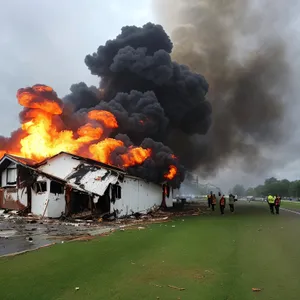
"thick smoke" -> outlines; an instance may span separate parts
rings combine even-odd
[[[257,162],[261,162],[261,149],[275,146],[282,142],[287,133],[282,125],[286,108],[285,97],[289,88],[290,72],[290,66],[287,60],[286,40],[290,31],[289,25],[293,20],[292,10],[296,11],[295,6],[296,1],[266,0],[259,1],[241,0],[155,0],[155,9],[158,19],[172,35],[174,46],[172,57],[180,63],[186,64],[194,71],[203,74],[209,83],[210,87],[208,97],[212,104],[213,112],[212,126],[205,136],[196,135],[190,136],[180,129],[175,130],[169,134],[166,143],[179,154],[183,163],[190,168],[196,168],[200,166],[199,170],[208,175],[212,174],[220,167],[226,164],[231,157],[236,156],[243,157],[248,166],[255,167]]]
[[[92,74],[100,76],[100,86],[99,91],[82,83],[72,86],[70,94],[65,97],[64,101],[67,105],[64,110],[63,121],[73,130],[79,127],[87,112],[94,109],[100,109],[110,111],[116,116],[119,126],[110,136],[123,141],[125,147],[118,147],[112,155],[112,159],[117,166],[126,147],[134,145],[152,149],[151,157],[141,165],[129,168],[130,173],[157,182],[162,182],[162,176],[168,169],[171,164],[179,170],[172,182],[177,187],[184,178],[184,169],[179,162],[182,158],[187,161],[181,154],[179,143],[174,149],[164,145],[169,142],[169,138],[177,130],[188,136],[196,134],[205,134],[209,129],[211,122],[211,106],[205,96],[208,91],[208,84],[203,76],[190,70],[187,66],[178,64],[171,59],[172,44],[169,37],[161,26],[148,23],[142,27],[128,26],[122,28],[121,33],[114,39],[99,47],[96,53],[87,56],[85,61]],[[176,157],[172,155],[175,148]],[[70,115],[70,110],[75,113]]]

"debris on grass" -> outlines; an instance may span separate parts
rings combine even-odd
[[[77,291],[81,288],[78,287],[76,287],[75,290]]]
[[[175,289],[181,291],[185,290],[185,288],[173,286],[174,285],[168,285],[169,288]]]
[[[260,288],[252,288],[253,293],[254,292],[259,292],[263,290]]]

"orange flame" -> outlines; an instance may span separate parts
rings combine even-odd
[[[169,172],[163,176],[166,177],[164,178],[171,180],[174,178],[177,173],[177,167],[173,165],[170,165],[169,168]]]
[[[109,133],[118,127],[118,123],[116,118],[111,112],[102,110],[91,110],[87,115],[89,121],[84,124],[75,131],[66,129],[61,117],[63,110],[63,103],[57,96],[54,90],[48,86],[39,84],[32,87],[21,89],[17,91],[17,97],[20,104],[26,108],[21,115],[23,119],[20,134],[17,138],[11,139],[4,149],[0,147],[0,157],[7,153],[34,160],[38,162],[55,155],[62,151],[87,157],[108,164],[116,163],[120,167],[131,167],[138,164],[141,164],[152,155],[152,149],[132,146],[126,147],[122,141],[107,137]],[[177,172],[177,168],[172,164],[168,173],[164,178],[173,179]],[[119,152],[114,153],[119,156],[112,162],[114,152],[118,147],[122,147]],[[146,122],[140,119],[140,125]],[[173,154],[171,158],[177,158]]]
[[[94,144],[89,147],[89,151],[90,151],[94,160],[97,160],[107,164],[111,164],[110,159],[110,154],[118,147],[119,147],[123,146],[123,142],[121,141],[110,138],[108,138],[103,140],[96,144]]]
[[[134,148],[130,148],[128,151],[128,153],[121,155],[121,159],[122,157],[124,167],[134,166],[134,165],[143,163],[145,160],[151,156],[151,149],[145,149],[141,147],[138,147]]]
[[[58,99],[56,94],[51,87],[43,85],[36,85],[31,88],[22,89],[18,90],[17,95],[18,100],[20,105],[29,108],[34,108],[41,109],[46,112],[56,115],[54,114],[60,115],[62,112],[62,103],[60,99]]]
[[[114,115],[111,113],[107,111],[101,110],[93,110],[88,113],[88,117],[91,119],[95,120],[100,121],[108,128],[118,128],[118,124],[116,119]]]

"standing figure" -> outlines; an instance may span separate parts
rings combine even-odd
[[[226,202],[225,203],[225,198],[224,194],[223,197],[219,191],[219,195],[218,195],[220,199],[219,202],[221,214],[224,215],[225,208]]]
[[[212,201],[211,203],[212,211],[216,210],[215,209],[216,201],[216,196],[214,193],[212,196]]]
[[[210,194],[207,195],[208,207],[209,209],[211,207],[213,194],[212,195],[212,191],[211,190]]]
[[[233,214],[234,212],[234,205],[235,199],[234,195],[230,194],[229,197],[229,202],[230,210]]]
[[[274,205],[275,203],[275,208],[276,214],[279,214],[279,212],[281,201],[281,197],[278,195],[277,195],[275,201]]]
[[[274,214],[274,208],[275,202],[275,198],[270,194],[267,199],[268,199],[268,202],[270,209],[271,214]]]

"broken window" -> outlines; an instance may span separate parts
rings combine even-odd
[[[121,187],[118,183],[114,185],[111,185],[111,201],[114,203],[116,199],[121,199]]]
[[[64,193],[64,189],[63,185],[57,182],[53,181],[51,181],[50,184],[50,193],[57,194],[62,194]]]
[[[34,183],[32,187],[35,193],[43,193],[47,191],[47,185],[46,181],[38,181]]]
[[[16,184],[17,176],[17,169],[15,168],[7,168],[6,172],[7,178],[6,182],[8,183],[6,184]]]

